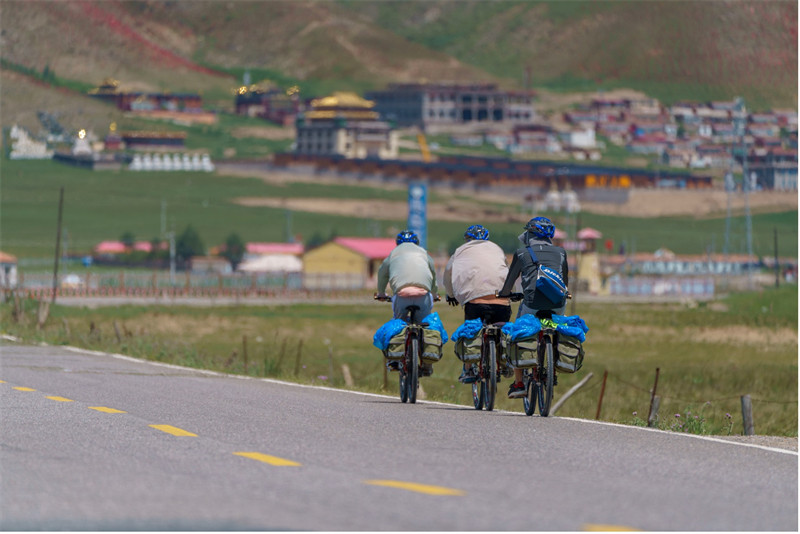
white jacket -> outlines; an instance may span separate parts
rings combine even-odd
[[[445,269],[443,282],[447,295],[456,298],[461,306],[479,297],[494,296],[495,292],[501,289],[508,273],[508,267],[503,250],[495,243],[485,240],[471,240],[458,247],[449,260]]]

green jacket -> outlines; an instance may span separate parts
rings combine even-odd
[[[391,286],[392,293],[396,294],[403,287],[414,286],[423,288],[434,294],[438,294],[435,269],[433,260],[425,249],[412,243],[400,243],[383,262],[379,269],[377,279],[377,287],[378,293],[385,293],[387,285]]]

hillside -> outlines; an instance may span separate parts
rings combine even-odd
[[[201,92],[207,107],[231,109],[233,92],[247,69],[255,83],[267,78],[282,84],[299,84],[303,95],[316,96],[337,89],[367,90],[393,82],[424,81],[494,81],[507,88],[531,87],[544,92],[587,91],[628,87],[666,100],[746,97],[751,108],[797,107],[797,3],[785,1],[621,2],[446,1],[432,2],[370,1],[306,2],[270,1],[236,2],[206,1],[84,1],[4,0],[0,5],[0,22],[3,53],[2,126],[28,121],[37,109],[74,108],[83,90],[112,75],[128,90]],[[72,89],[55,90],[35,81],[45,70]],[[102,122],[94,116],[95,105],[84,105],[85,122]]]
[[[494,2],[449,0],[441,2],[346,2],[345,5],[408,39],[449,54],[501,78],[523,85],[528,77],[532,86],[568,90],[626,87],[642,90],[663,100],[729,98],[740,94],[757,106],[797,107],[798,3],[786,1],[641,1],[577,1],[555,2],[510,1]]]

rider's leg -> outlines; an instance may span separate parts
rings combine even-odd
[[[394,319],[403,318],[406,312],[406,308],[412,305],[420,307],[416,314],[419,321],[431,313],[433,304],[433,299],[432,294],[428,293],[423,295],[417,296],[406,297],[399,295],[394,295],[392,298],[392,304]]]

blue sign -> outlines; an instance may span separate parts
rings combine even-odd
[[[427,184],[420,182],[410,182],[408,192],[408,219],[407,223],[408,229],[416,233],[420,240],[420,245],[427,250],[427,217],[426,213],[427,203]]]

